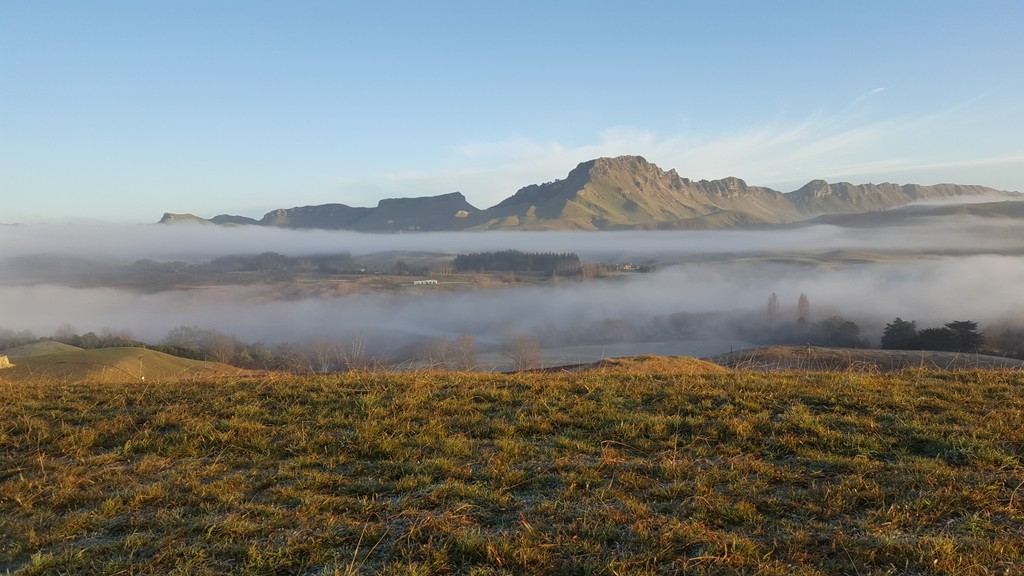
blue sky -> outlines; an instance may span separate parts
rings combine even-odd
[[[814,178],[856,182],[970,183],[1024,192],[1024,34],[1024,3],[1013,1],[814,2],[810,1],[457,2],[74,1],[0,1],[0,222],[82,221],[152,222],[168,211],[211,216],[225,212],[257,217],[274,208],[335,202],[373,206],[381,198],[463,192],[476,207],[489,207],[526,185],[561,178],[578,163],[602,155],[637,154],[692,179],[737,176],[787,192]]]

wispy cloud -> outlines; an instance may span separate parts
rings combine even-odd
[[[952,160],[941,142],[962,140],[970,131],[976,108],[968,104],[925,114],[879,117],[863,107],[864,102],[888,91],[886,87],[877,87],[858,96],[844,109],[830,114],[818,112],[796,120],[774,120],[746,131],[727,134],[665,133],[629,126],[613,126],[595,135],[593,142],[572,146],[553,141],[537,141],[521,135],[503,140],[467,142],[453,149],[449,161],[452,168],[430,172],[399,172],[383,175],[384,187],[402,195],[427,195],[459,190],[481,208],[494,204],[525,185],[563,178],[577,163],[598,157],[638,153],[666,169],[674,168],[683,176],[696,179],[714,179],[729,176],[743,177],[750,183],[789,191],[814,178],[834,180],[861,178],[876,181],[907,182],[913,176],[923,182],[954,181],[1012,189],[1024,189],[1024,148]]]
[[[853,101],[852,106],[856,106],[871,97],[886,91],[886,87],[879,87],[871,90],[859,96]]]

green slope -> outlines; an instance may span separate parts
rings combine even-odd
[[[10,359],[14,366],[0,373],[0,378],[18,381],[22,380],[45,379],[74,382],[83,380],[121,382],[148,380],[175,380],[224,375],[242,374],[246,371],[224,364],[186,359],[142,348],[105,348],[90,350],[74,349]]]
[[[12,361],[15,359],[51,354],[60,354],[84,350],[82,348],[54,341],[43,341],[0,351],[0,355],[8,356]]]

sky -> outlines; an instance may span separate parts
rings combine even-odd
[[[563,178],[578,163],[598,157],[635,153],[691,179],[736,178],[788,192],[817,177],[833,182],[962,183],[1024,192],[1024,67],[1023,3],[1016,0],[861,2],[774,1],[498,2],[210,1],[0,0],[0,223],[156,222],[164,212],[186,212],[208,217],[227,212],[258,218],[276,208],[331,203],[373,207],[379,199],[461,192],[478,208],[490,207],[523,186]]]

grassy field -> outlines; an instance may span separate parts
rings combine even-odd
[[[1024,574],[1024,372],[903,371],[889,374],[724,372],[717,367],[644,358],[588,372],[504,375],[447,373],[381,374],[153,382],[65,384],[0,380],[0,570],[18,574],[626,574]]]

